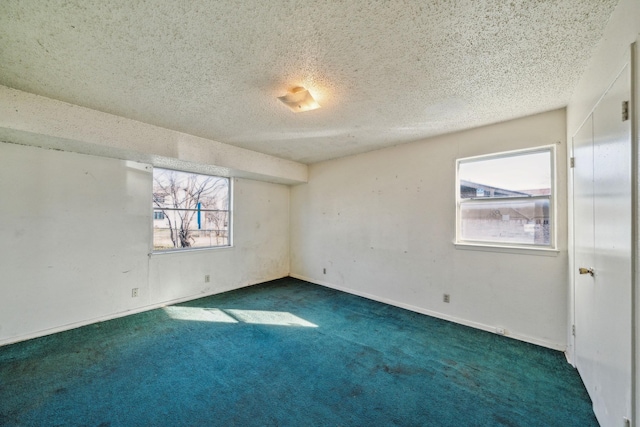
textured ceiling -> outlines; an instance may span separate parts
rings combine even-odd
[[[25,91],[307,164],[545,111],[565,106],[618,0],[484,0],[396,1],[220,0],[216,1],[124,0],[73,1],[3,0],[0,4],[0,84]],[[295,115],[276,99],[298,84],[309,89],[323,108]]]

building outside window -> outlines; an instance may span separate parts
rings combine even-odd
[[[554,188],[555,154],[553,145],[534,149],[523,150],[459,159],[457,161],[457,231],[456,242],[462,244],[521,247],[555,248]]]

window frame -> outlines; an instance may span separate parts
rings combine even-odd
[[[461,158],[456,159],[455,166],[455,222],[455,236],[454,243],[455,247],[460,249],[485,250],[500,252],[532,254],[554,256],[558,254],[557,243],[557,164],[556,145],[545,145],[535,147],[499,152]],[[461,230],[462,218],[461,212],[463,204],[472,204],[495,203],[501,201],[534,200],[537,199],[549,199],[549,207],[550,234],[548,245],[544,245],[525,243],[517,243],[494,240],[466,240],[462,238]],[[461,192],[460,165],[465,163],[513,157],[544,152],[548,152],[550,156],[550,195],[513,197],[478,198],[462,199]]]
[[[150,204],[151,214],[151,228],[150,251],[150,255],[157,255],[183,253],[187,252],[217,250],[233,248],[233,227],[234,223],[233,216],[233,191],[234,187],[232,177],[227,177],[223,176],[178,169],[167,168],[163,167],[153,167],[152,173],[151,206]],[[223,179],[227,181],[227,234],[227,244],[223,245],[210,246],[188,247],[160,249],[155,249],[154,232],[155,212],[162,209],[155,205],[153,200],[154,194],[153,187],[155,183],[154,170],[162,170],[187,174]],[[168,208],[168,210],[196,210],[188,208],[182,209]],[[213,211],[225,211],[223,210],[210,210]]]

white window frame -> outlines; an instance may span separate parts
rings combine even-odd
[[[556,199],[557,195],[556,180],[557,175],[556,162],[556,145],[546,145],[532,148],[521,149],[456,159],[455,169],[456,177],[455,187],[456,217],[455,236],[454,245],[460,249],[485,250],[499,252],[518,253],[553,256],[558,255],[557,244],[557,206]],[[499,201],[501,198],[471,199],[461,199],[459,166],[464,163],[512,157],[529,154],[539,153],[540,152],[550,152],[551,193],[549,198],[550,240],[549,245],[541,245],[483,240],[463,240],[461,236],[461,205],[467,203],[489,203]],[[515,200],[520,198],[509,197],[504,200]],[[531,200],[531,196],[521,198]]]
[[[233,247],[234,227],[234,212],[233,208],[234,204],[234,185],[233,178],[223,176],[191,171],[159,167],[153,169],[160,169],[175,172],[220,178],[227,180],[228,184],[228,201],[227,205],[228,209],[227,221],[228,219],[227,230],[227,244],[223,245],[209,246],[189,247],[162,249],[159,250],[154,248],[153,223],[155,221],[153,212],[159,209],[152,201],[151,206],[151,228],[150,255],[157,255],[188,252],[195,251],[223,250]],[[152,173],[152,181],[153,179],[153,171]]]

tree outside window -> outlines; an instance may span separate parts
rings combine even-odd
[[[230,217],[229,195],[230,191],[230,183],[228,178],[155,168],[153,172],[153,195],[154,229],[153,246],[155,251],[160,251],[197,248],[226,246],[230,245],[229,231]]]

